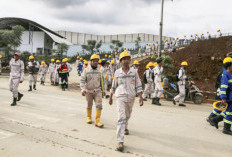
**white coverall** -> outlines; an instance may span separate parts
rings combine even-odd
[[[164,45],[164,49],[167,53],[169,47],[168,42],[169,41],[165,41]]]
[[[221,31],[218,31],[216,37],[218,38],[222,36],[222,35]]]
[[[19,60],[15,61],[15,60],[16,59],[12,58],[9,64],[11,70],[10,75],[9,87],[11,92],[13,93],[13,97],[16,98],[18,97],[18,88],[20,81],[23,81],[24,79],[24,65],[23,61]]]
[[[158,65],[154,68],[154,72],[155,80],[154,78],[155,87],[154,94],[152,94],[152,98],[161,98],[161,97],[163,93],[162,79],[161,75],[163,71],[163,67],[161,67]]]
[[[117,130],[116,134],[118,143],[119,142],[124,142],[124,137],[125,129],[127,129],[128,125],[128,121],[131,115],[134,102],[136,94],[142,92],[142,86],[138,73],[133,69],[131,67],[129,71],[126,75],[123,71],[121,67],[120,69],[116,70],[114,79],[112,84],[111,93],[115,93],[118,115],[118,121]]]
[[[179,71],[178,77],[179,79],[178,83],[179,93],[174,99],[174,101],[179,101],[179,104],[183,104],[184,103],[185,95],[185,86],[186,82],[185,80],[187,77],[185,73],[185,71],[183,67],[181,67]]]
[[[29,84],[31,87],[33,82],[33,85],[36,85],[37,81],[37,75],[38,71],[35,69],[38,69],[39,71],[40,65],[38,61],[34,61],[34,62],[29,61],[27,67],[29,71]],[[36,67],[31,67],[34,65]]]
[[[47,65],[41,65],[39,70],[40,80],[44,82],[45,82],[46,74],[48,70],[48,69]]]
[[[112,81],[111,78],[112,75],[110,67],[104,66],[106,67],[102,68],[104,70],[102,70],[104,81],[104,88],[107,96],[109,94],[107,93],[110,89]],[[106,76],[107,74],[108,78],[106,78]]]
[[[144,100],[146,98],[148,98],[146,97],[150,95],[148,94],[153,94],[154,92],[154,87],[153,89],[154,86],[152,78],[152,69],[148,69],[145,71],[147,82],[145,85],[145,88],[142,96]]]
[[[112,76],[114,76],[114,74],[117,69],[116,70],[116,65],[114,64],[110,64],[110,68]]]
[[[55,73],[56,67],[56,63],[50,63],[49,66],[48,71],[50,74],[50,81],[54,83],[55,81]]]
[[[59,72],[58,72],[61,65],[62,64],[56,64],[55,71],[55,83],[59,83]]]
[[[92,109],[93,103],[94,100],[96,107],[96,109],[102,110],[102,89],[104,93],[104,91],[103,87],[104,83],[104,80],[102,75],[99,69],[100,68],[94,69],[90,66],[84,70],[83,71],[81,75],[80,84],[81,92],[86,91],[86,97],[87,105],[87,109]]]
[[[146,54],[150,54],[151,52],[151,47],[152,46],[148,45],[146,47]]]

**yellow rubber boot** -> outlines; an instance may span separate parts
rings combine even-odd
[[[104,125],[100,123],[101,112],[102,111],[97,109],[95,115],[95,126],[101,128],[105,127],[104,126]]]
[[[92,109],[87,109],[87,122],[88,124],[92,124],[92,120],[91,117],[92,113]]]

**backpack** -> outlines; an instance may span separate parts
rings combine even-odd
[[[176,71],[176,76],[175,74],[176,78],[177,83],[179,80],[179,72],[180,68],[179,67]]]
[[[146,74],[146,70],[143,75],[143,80],[144,84],[145,84],[149,83],[147,81]]]
[[[220,88],[222,75],[223,71],[222,71],[217,75],[215,83],[215,89],[216,89]]]

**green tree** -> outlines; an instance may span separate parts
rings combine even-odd
[[[65,43],[59,43],[57,46],[57,51],[56,52],[58,56],[58,58],[63,57],[63,56],[65,52],[67,56],[67,52],[69,48],[69,46]]]
[[[123,45],[123,43],[121,41],[117,40],[112,40],[112,42],[110,42],[114,45],[110,45],[110,48],[115,52],[119,52],[119,50]]]
[[[102,39],[101,41],[97,43],[97,41],[95,40],[87,40],[87,45],[80,45],[82,46],[82,50],[83,49],[90,52],[92,54],[94,54],[94,52],[97,52],[101,46],[102,44]]]
[[[15,25],[17,26],[13,26],[12,25],[11,30],[0,30],[0,47],[3,52],[4,52],[6,57],[9,58],[9,55],[11,55],[11,52],[15,51],[17,48],[18,47],[20,46],[22,41],[21,37],[23,33],[24,29],[25,31],[24,27],[23,27],[19,25]]]
[[[140,45],[138,44],[141,42],[141,38],[140,37],[137,37],[136,41],[135,39],[135,49],[138,50],[139,50]]]

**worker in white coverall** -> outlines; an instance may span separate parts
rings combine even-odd
[[[27,68],[29,72],[29,90],[27,91],[32,91],[32,83],[33,85],[33,89],[36,90],[37,76],[40,66],[39,62],[34,60],[34,56],[30,56],[29,59],[30,60],[27,65]]]
[[[207,39],[210,39],[211,37],[211,35],[208,31],[207,33]]]
[[[60,62],[60,60],[56,60],[55,73],[55,86],[59,86],[59,69],[61,65]]]
[[[222,34],[220,29],[218,29],[217,32],[216,38],[222,37]]]
[[[136,59],[133,63],[132,67],[130,68],[132,68],[138,72],[139,66],[139,61],[137,60]]]
[[[13,94],[13,101],[11,105],[12,106],[13,106],[17,105],[16,101],[20,101],[23,96],[18,90],[19,83],[22,83],[24,79],[24,65],[23,61],[20,60],[21,56],[21,54],[17,52],[14,54],[14,58],[11,59],[8,67],[5,67],[5,69],[10,68],[10,84],[9,86],[10,90]]]
[[[39,69],[39,73],[41,82],[41,85],[45,85],[44,82],[45,84],[46,73],[47,75],[48,68],[45,62],[43,61],[42,60],[41,65]]]
[[[68,58],[65,58],[65,59],[67,62],[66,63],[68,67],[68,79],[69,81],[69,77],[71,70],[72,72],[72,67],[70,63],[68,63]],[[66,87],[67,89],[68,87],[68,82],[67,80]]]
[[[54,85],[55,79],[55,74],[56,66],[55,59],[51,59],[51,63],[49,64],[48,73],[50,73],[50,77],[51,85]]]
[[[132,111],[132,107],[133,107],[136,94],[139,94],[140,98],[139,100],[140,104],[140,106],[143,106],[142,91],[142,86],[138,73],[132,68],[130,68],[131,55],[126,51],[125,51],[120,54],[119,59],[120,63],[122,64],[122,68],[116,70],[114,79],[112,85],[110,98],[109,103],[111,106],[113,103],[113,95],[115,92],[118,115],[118,122],[116,135],[117,137],[118,144],[116,148],[117,151],[123,151],[124,149],[124,135],[128,135],[129,134],[128,125],[128,121],[131,115]]]
[[[185,94],[186,94],[185,90],[186,78],[187,80],[186,72],[185,70],[188,65],[189,64],[185,61],[181,63],[181,68],[179,70],[177,78],[178,76],[178,85],[179,93],[173,100],[173,104],[176,105],[176,101],[179,101],[179,106],[185,107],[186,105],[184,104]]]
[[[109,67],[110,67],[111,73],[113,77],[114,75],[114,74],[117,69],[116,70],[116,65],[114,60],[111,60],[111,63]]]
[[[154,68],[154,77],[155,89],[153,94],[152,95],[152,104],[159,105],[160,107],[161,103],[159,102],[161,97],[163,93],[162,78],[162,76],[161,76],[163,72],[163,70],[162,59],[158,59],[157,62],[158,65]]]
[[[146,45],[146,55],[149,55],[151,52],[151,47],[150,43]]]
[[[109,98],[109,94],[107,93],[111,90],[110,89],[112,82],[112,75],[110,67],[109,68],[110,61],[107,61],[104,67],[104,71],[102,71],[103,73],[104,80],[104,84],[105,86],[104,87],[106,95],[106,98]]]
[[[142,97],[143,97],[143,101],[147,101],[148,96],[151,94],[153,94],[154,90],[153,85],[152,75],[153,71],[152,71],[154,64],[151,62],[149,62],[147,66],[148,68],[145,72],[146,80],[147,81],[143,83],[145,83],[145,87]]]
[[[90,59],[90,66],[83,71],[81,75],[80,86],[82,94],[82,96],[86,96],[87,106],[87,123],[90,124],[92,123],[92,112],[93,100],[95,103],[96,108],[95,117],[95,126],[101,128],[105,126],[101,123],[100,122],[101,113],[102,109],[102,95],[104,95],[104,81],[102,73],[98,66],[99,57],[97,54],[93,54]]]

